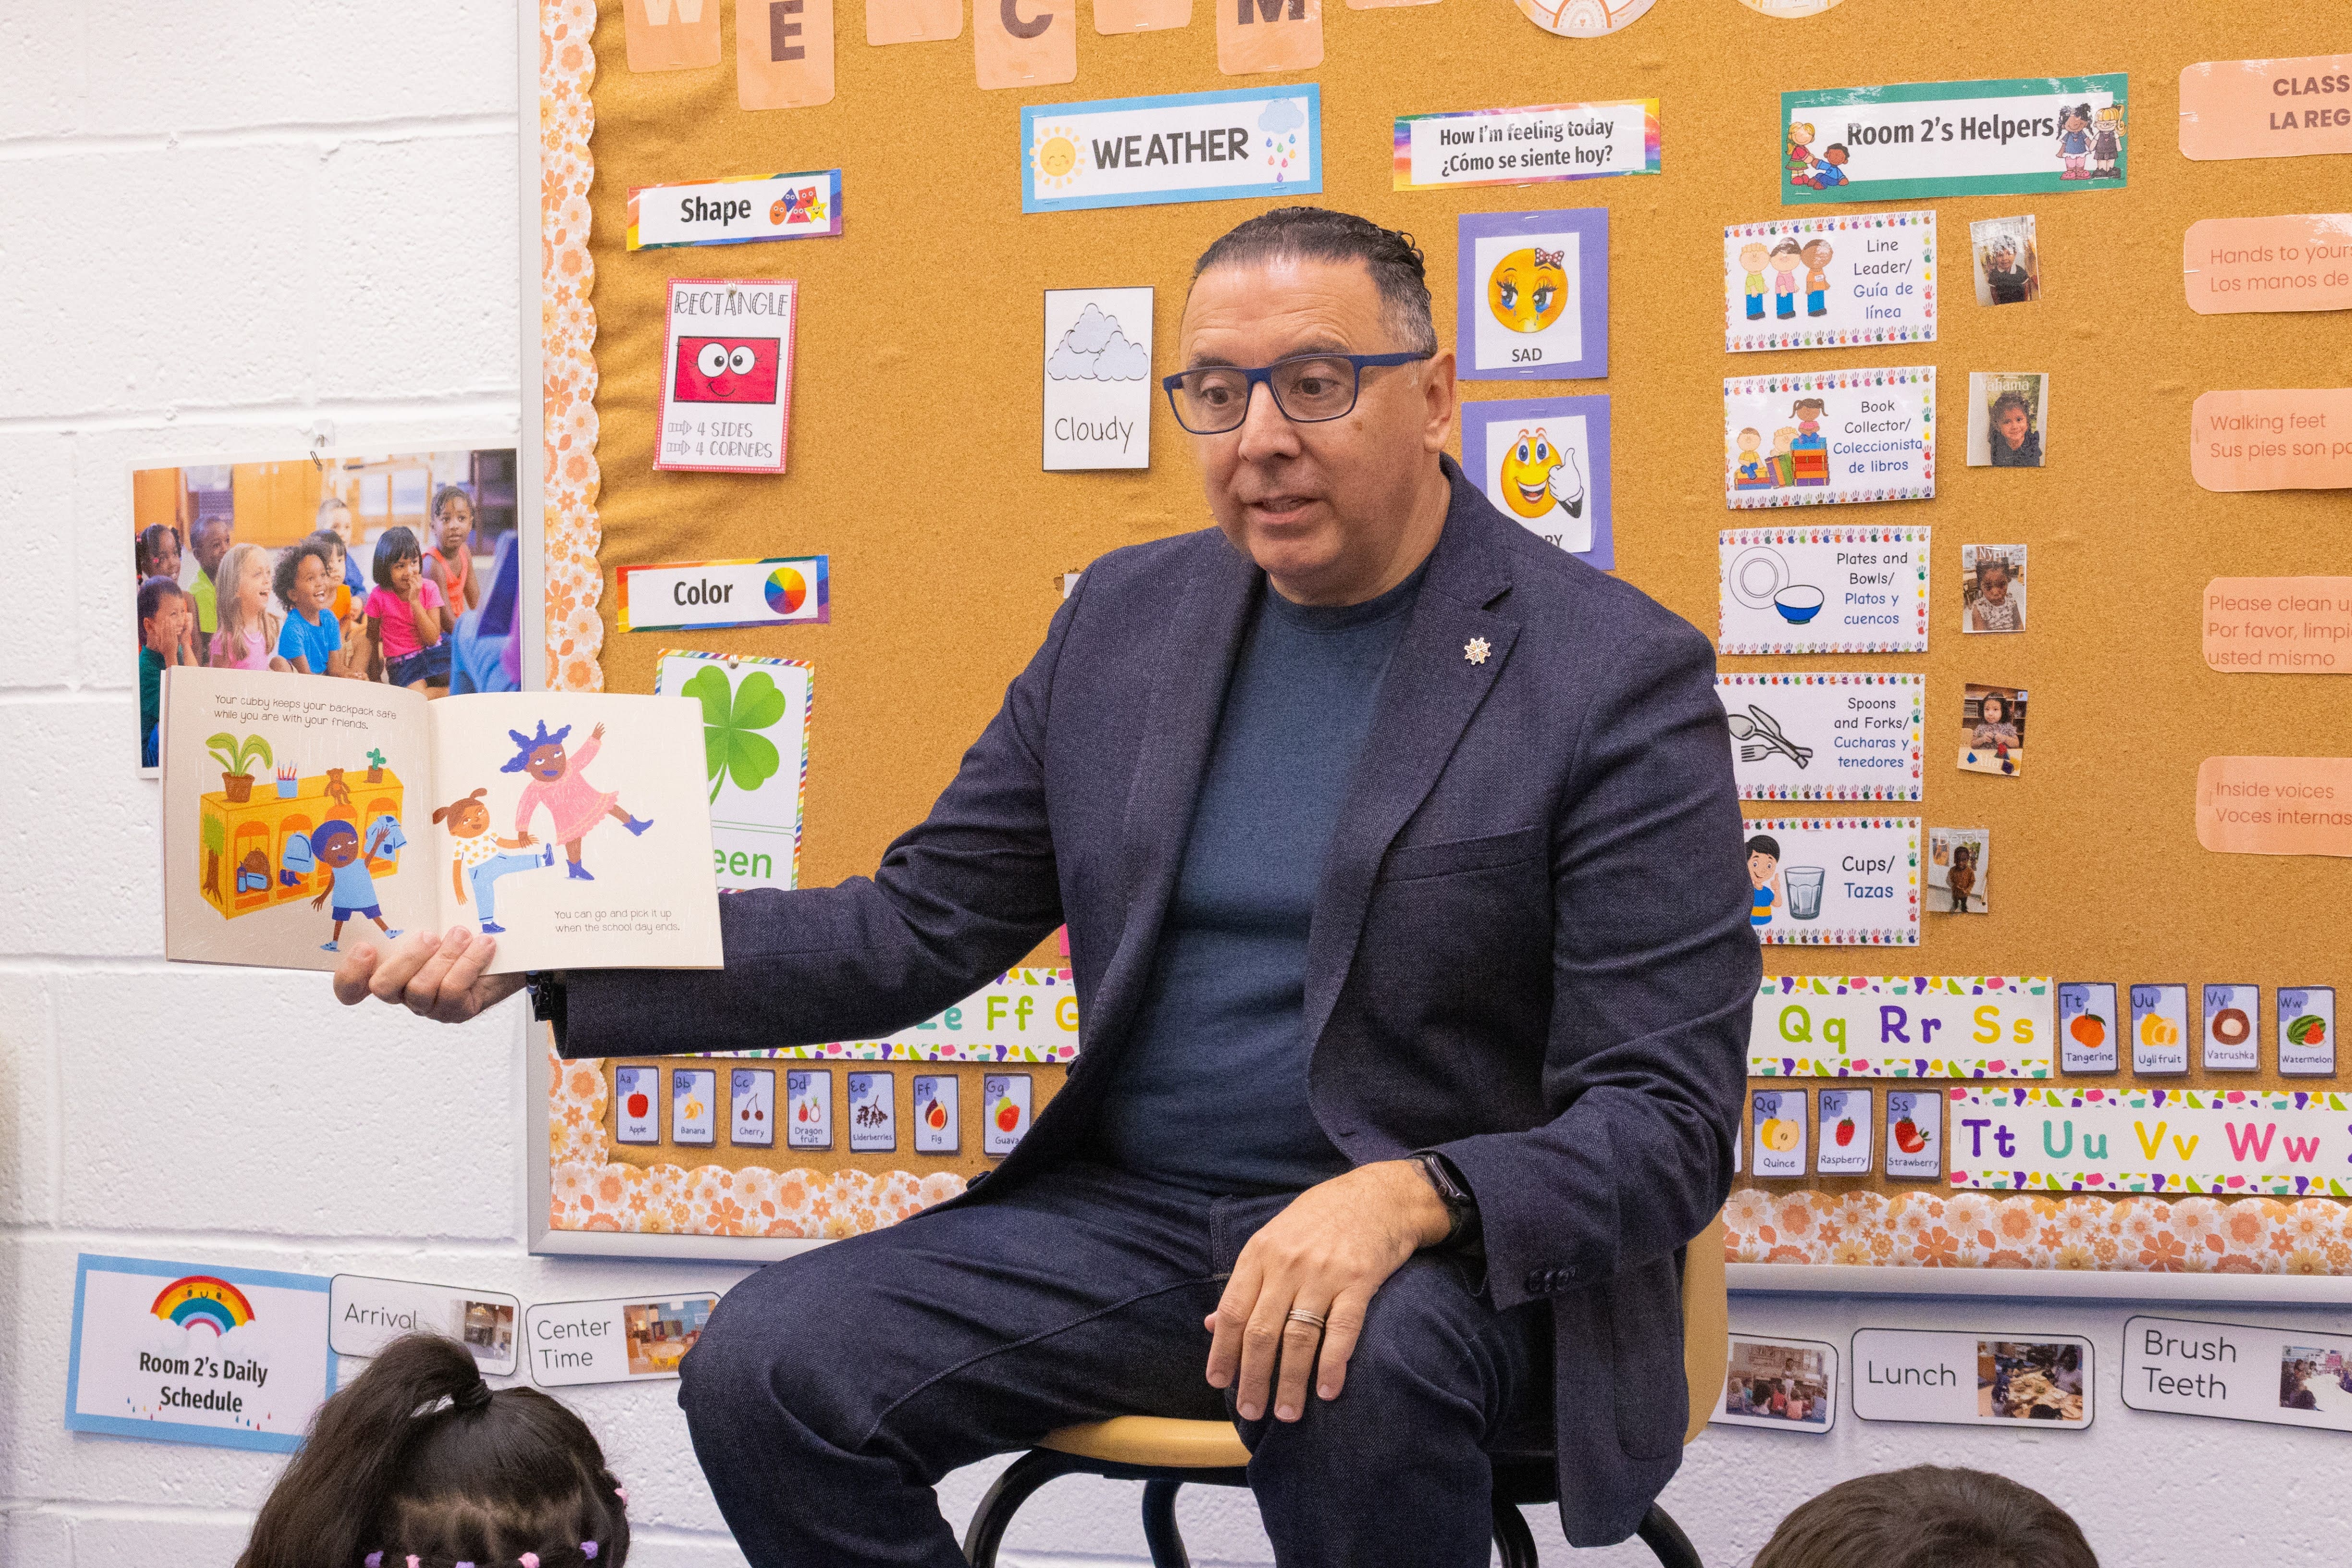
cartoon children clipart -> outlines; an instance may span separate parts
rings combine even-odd
[[[1748,868],[1751,882],[1751,929],[1760,930],[1769,925],[1782,891],[1780,872],[1780,846],[1773,836],[1758,834],[1748,838],[1746,845]]]
[[[317,864],[331,871],[331,884],[310,901],[314,910],[325,905],[331,894],[333,930],[330,940],[321,945],[323,952],[340,952],[340,940],[345,922],[357,916],[373,921],[388,941],[402,934],[385,922],[358,831],[352,820],[331,817],[308,837],[310,852]],[[383,823],[394,820],[386,816],[372,832],[372,838],[384,837]]]
[[[1811,172],[1814,160],[1809,145],[1816,131],[1811,123],[1791,121],[1788,129],[1788,144],[1784,161],[1792,184],[1810,186],[1813,184]]]
[[[1801,256],[1808,269],[1806,283],[1808,317],[1820,317],[1827,314],[1826,297],[1828,283],[1825,268],[1835,253],[1827,240],[1813,238],[1801,248]]]
[[[502,772],[523,772],[530,780],[522,792],[516,809],[515,835],[527,839],[530,819],[538,808],[544,805],[553,821],[553,838],[563,846],[568,861],[567,875],[573,879],[594,880],[582,864],[582,839],[606,815],[622,823],[633,836],[641,835],[653,824],[637,818],[617,804],[617,794],[599,792],[584,779],[584,769],[598,752],[605,726],[598,724],[576,756],[568,756],[562,742],[572,728],[568,724],[550,734],[541,720],[530,738],[510,730],[509,734],[519,749],[515,757],[500,766]]]
[[[2121,149],[2122,107],[2111,104],[2097,110],[2092,157],[2091,177],[2095,178],[2120,178],[2117,163]]]
[[[1819,424],[1826,407],[1822,398],[1809,396],[1794,400],[1790,416],[1797,420],[1796,434],[1790,444],[1793,485],[1800,487],[1828,486],[1830,477],[1826,439],[1820,434]]]
[[[1827,147],[1812,169],[1811,183],[1815,188],[1827,189],[1848,184],[1848,177],[1843,172],[1843,166],[1850,159],[1849,150],[1842,144],[1833,143]]]
[[[1796,274],[1802,265],[1800,247],[1794,239],[1783,239],[1773,247],[1768,258],[1774,274],[1775,314],[1777,319],[1789,320],[1795,317]]]
[[[1738,435],[1738,452],[1735,461],[1734,489],[1770,488],[1774,482],[1769,460],[1759,454],[1760,433],[1753,427],[1740,429]]]
[[[1746,318],[1752,321],[1762,320],[1765,314],[1764,302],[1765,282],[1763,276],[1769,255],[1767,247],[1759,242],[1750,242],[1738,251],[1738,261],[1745,274],[1743,287]]]
[[[2092,111],[2088,102],[2070,107],[2065,110],[2063,129],[2060,136],[2058,154],[2064,165],[2063,180],[2079,180],[2090,178],[2085,165],[2094,142],[2089,130],[2092,121]]]
[[[539,845],[526,833],[504,839],[489,833],[490,811],[482,799],[488,790],[478,789],[467,796],[434,811],[431,820],[446,826],[453,845],[452,882],[459,903],[467,902],[469,883],[482,931],[498,935],[505,930],[495,920],[495,883],[510,872],[551,867],[554,861],[553,847]]]

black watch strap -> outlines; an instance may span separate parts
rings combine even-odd
[[[562,973],[554,971],[529,971],[524,976],[533,1020],[551,1024],[560,1051],[564,1041],[567,1022],[566,992]]]
[[[1447,1210],[1450,1223],[1449,1232],[1441,1246],[1463,1246],[1477,1240],[1482,1230],[1476,1200],[1452,1165],[1442,1154],[1424,1151],[1411,1156],[1419,1163]]]

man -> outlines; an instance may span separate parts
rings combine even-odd
[[[1580,1544],[1624,1538],[1677,1465],[1685,1420],[1677,1253],[1725,1199],[1759,950],[1746,928],[1739,818],[1707,643],[1684,622],[1499,516],[1443,452],[1455,419],[1452,354],[1438,351],[1419,251],[1361,218],[1293,207],[1249,220],[1198,263],[1169,402],[1192,437],[1218,528],[1116,552],[1093,563],[927,821],[895,843],[873,881],[723,900],[723,973],[573,973],[541,988],[567,1053],[721,1049],[879,1035],[959,1000],[1066,921],[1087,1044],[1022,1145],[970,1194],[904,1223],[775,1265],[734,1288],[684,1366],[681,1397],[705,1471],[743,1551],[758,1565],[961,1564],[930,1488],[941,1474],[1072,1422],[1131,1413],[1237,1420],[1265,1525],[1284,1564],[1485,1564],[1492,1452],[1557,1443],[1567,1534]],[[457,1020],[514,988],[480,973],[491,944],[461,931],[343,964],[336,988]]]

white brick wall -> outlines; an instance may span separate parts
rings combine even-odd
[[[520,1245],[523,1114],[520,1024],[511,1011],[457,1031],[334,1008],[320,978],[162,965],[155,890],[154,793],[130,768],[134,666],[125,554],[129,467],[298,450],[322,419],[344,446],[384,450],[515,429],[515,58],[511,0],[171,5],[0,0],[0,531],[13,563],[0,576],[0,1559],[1,1565],[229,1564],[277,1464],[255,1455],[66,1434],[60,1423],[73,1259],[82,1250],[474,1283],[542,1300],[731,1281],[725,1268],[530,1260]],[[1738,1305],[1743,1324],[1841,1340],[1858,1323],[2011,1325],[2090,1333],[2100,1345],[2104,1408],[2095,1430],[2074,1438],[1842,1424],[1829,1440],[1754,1432],[1710,1433],[1666,1498],[1713,1563],[1744,1563],[1788,1507],[1843,1476],[1929,1458],[2000,1468],[2047,1489],[2083,1517],[2107,1562],[2152,1568],[2339,1562],[2352,1522],[2331,1473],[2341,1437],[2131,1415],[2113,1400],[2122,1308],[1761,1302]],[[577,1391],[631,1490],[646,1568],[740,1563],[693,1465],[668,1384]],[[1068,1480],[1026,1510],[1007,1555],[1028,1564],[1138,1561],[1133,1487]],[[1263,1563],[1269,1554],[1245,1496],[1202,1492],[1181,1505],[1199,1563]],[[987,1478],[967,1471],[947,1489],[960,1521]],[[2346,1315],[2225,1313],[2346,1331]],[[1536,1521],[1554,1560],[1567,1558],[1549,1517]],[[1578,1560],[1622,1566],[1643,1556],[1622,1549]]]

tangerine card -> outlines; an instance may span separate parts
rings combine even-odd
[[[2117,1041],[2121,1033],[2115,985],[2111,983],[2062,983],[2058,988],[2058,1026],[2062,1071],[2067,1075],[2113,1073],[2120,1070]]]

